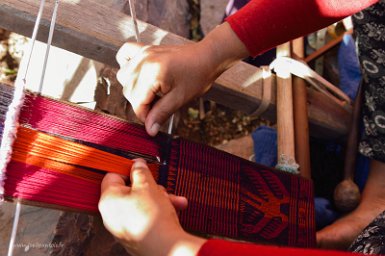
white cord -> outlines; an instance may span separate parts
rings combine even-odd
[[[131,13],[132,20],[135,33],[136,40],[139,44],[140,41],[139,32],[137,21],[137,18],[135,8],[135,0],[129,0],[130,13]]]
[[[22,77],[25,82],[26,78],[30,64],[31,59],[34,46],[39,29],[39,27],[41,20],[45,3],[45,0],[41,0],[41,1],[38,13],[34,26],[33,32],[29,46],[31,48],[26,52],[30,53],[28,55],[28,59],[24,73]],[[19,69],[20,71],[20,68]]]
[[[13,251],[16,238],[18,225],[20,216],[21,206],[21,205],[19,201],[16,203],[15,212],[11,235],[9,243],[8,252],[7,256],[11,256],[13,255]]]
[[[30,41],[25,55],[23,56],[28,56],[27,62],[23,61],[25,58],[22,60],[15,83],[14,95],[11,103],[8,108],[5,119],[3,133],[1,141],[0,150],[0,202],[4,201],[4,184],[6,177],[5,173],[7,165],[11,159],[12,151],[12,146],[16,136],[18,125],[19,125],[18,120],[21,108],[23,104],[24,100],[24,89],[26,82],[26,78],[35,42],[45,3],[45,0],[41,0],[40,5],[39,11],[36,19],[31,41]]]
[[[38,93],[41,94],[42,92],[44,79],[46,70],[49,53],[52,42],[54,30],[56,22],[58,8],[59,4],[59,0],[56,0],[55,3],[50,25],[49,36],[47,42],[47,47],[45,53],[44,64],[43,64],[41,77],[39,85]]]

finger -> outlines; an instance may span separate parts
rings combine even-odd
[[[133,109],[137,117],[143,122],[145,122],[148,113],[153,106],[155,101],[160,93],[166,94],[170,91],[169,80],[162,72],[162,68],[159,63],[147,63],[143,65],[143,66],[131,92],[131,98],[130,102]]]
[[[144,46],[143,44],[134,42],[127,42],[121,46],[116,55],[116,60],[118,63],[120,67],[121,67],[127,64],[127,62],[131,59],[137,54],[139,53]]]
[[[138,188],[145,186],[155,187],[157,185],[146,163],[143,159],[135,159],[132,167],[131,172],[130,174],[132,187],[133,189]]]
[[[170,200],[174,207],[177,211],[186,209],[188,205],[188,201],[186,197],[180,196],[175,196],[177,195],[167,193],[167,192],[166,188],[161,185],[158,185],[159,189],[163,192],[165,196],[167,196]]]
[[[165,123],[176,110],[182,106],[183,99],[179,97],[172,91],[167,94],[157,101],[154,105],[149,111],[145,120],[145,126],[147,133],[151,136],[155,136],[158,132],[161,125]]]
[[[174,194],[168,194],[169,198],[174,207],[177,211],[186,209],[188,205],[188,201],[186,197],[173,195]]]
[[[130,103],[135,113],[140,120],[144,122],[149,111],[153,104],[153,101],[158,97],[157,94],[161,92],[166,93],[170,90],[168,85],[169,81],[161,71],[160,63],[146,63],[144,59],[139,57],[133,59],[119,70],[116,76],[118,80],[123,86],[122,92],[125,97]]]
[[[116,186],[116,187],[123,186],[125,187],[125,181],[123,177],[121,175],[113,173],[107,173],[103,179],[101,185],[101,194],[104,194],[107,190],[109,187]]]
[[[161,84],[158,80],[154,74],[158,72],[151,67],[157,64],[144,64],[139,74],[135,73],[134,75],[136,79],[132,83],[132,88],[124,87],[123,92],[124,96],[130,101],[132,108],[138,118],[143,122],[145,121],[147,115],[153,104],[153,103],[158,96],[157,95],[161,90]]]

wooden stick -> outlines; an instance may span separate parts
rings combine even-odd
[[[302,79],[298,77],[293,77],[293,81],[294,115],[295,146],[295,152],[296,159],[299,165],[299,171],[301,176],[306,178],[311,179],[310,155],[309,136],[309,127],[308,114],[307,99],[306,82]],[[304,58],[304,41],[302,37],[296,39],[292,41],[292,51],[294,56],[298,56],[300,58]]]
[[[131,17],[120,12],[109,8],[90,0],[61,0],[53,42],[54,45],[81,55],[116,67],[115,55],[120,46],[127,40],[134,40],[134,32],[131,25]],[[204,97],[224,105],[251,114],[260,105],[262,98],[262,73],[260,69],[248,64],[240,62],[224,73],[217,79],[212,89]],[[342,138],[347,132],[347,124],[350,119],[350,113],[329,100],[318,92],[308,91],[310,130],[314,136],[325,138]],[[37,0],[0,0],[0,27],[25,35],[30,36],[39,4]],[[147,44],[178,44],[191,42],[179,36],[162,30],[144,22],[138,22],[142,41]],[[46,10],[43,14],[42,21],[38,36],[39,40],[46,41],[49,25],[49,9],[52,8],[53,0],[47,0]],[[271,121],[275,120],[275,97],[263,117]],[[273,91],[275,91],[275,84],[273,84]]]
[[[349,132],[348,139],[346,145],[345,152],[344,173],[344,177],[343,181],[339,183],[335,189],[334,194],[334,199],[336,207],[340,210],[344,212],[349,212],[356,208],[360,201],[360,192],[358,186],[354,182],[354,177],[356,165],[356,159],[358,146],[359,128],[360,119],[362,103],[363,98],[361,85],[360,86],[355,100],[354,109],[351,124],[351,128]]]
[[[286,70],[280,69],[276,70],[277,78],[277,134],[278,156],[278,161],[277,168],[286,171],[296,173],[297,171],[295,160],[294,126],[293,111],[293,105],[292,82],[291,74]],[[277,47],[277,58],[282,57],[290,57],[290,41]]]

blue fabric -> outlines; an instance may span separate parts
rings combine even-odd
[[[277,164],[277,134],[275,129],[265,126],[259,126],[252,134],[252,138],[254,143],[254,147],[255,161],[256,162],[263,165],[273,167]]]
[[[315,212],[316,226],[317,230],[321,229],[335,221],[339,216],[339,215],[334,208],[332,204],[329,200],[320,197],[316,197],[315,200]]]
[[[338,53],[338,64],[340,80],[340,89],[344,91],[352,100],[354,100],[361,80],[361,74],[359,61],[356,53],[356,49],[354,40],[351,35],[344,35],[343,39],[340,45]]]

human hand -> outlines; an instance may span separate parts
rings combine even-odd
[[[197,237],[187,234],[180,225],[175,209],[183,209],[187,207],[187,201],[185,198],[167,194],[163,187],[157,185],[150,172],[144,160],[136,160],[131,170],[130,176],[131,182],[131,187],[125,186],[125,181],[120,175],[111,173],[107,174],[104,178],[101,185],[101,197],[99,203],[99,209],[102,216],[105,227],[119,240],[129,253],[136,255],[194,255],[205,241]]]
[[[211,85],[219,75],[227,69],[236,61],[248,55],[248,51],[231,29],[229,24],[225,23],[216,28],[201,42],[182,45],[164,46],[146,46],[135,43],[126,43],[120,49],[117,55],[117,60],[120,66],[117,78],[123,86],[123,94],[130,102],[138,118],[145,123],[146,130],[151,136],[155,136],[159,130],[160,125],[164,123],[175,111],[191,100],[201,95],[210,89]],[[157,95],[164,96],[154,103]]]

